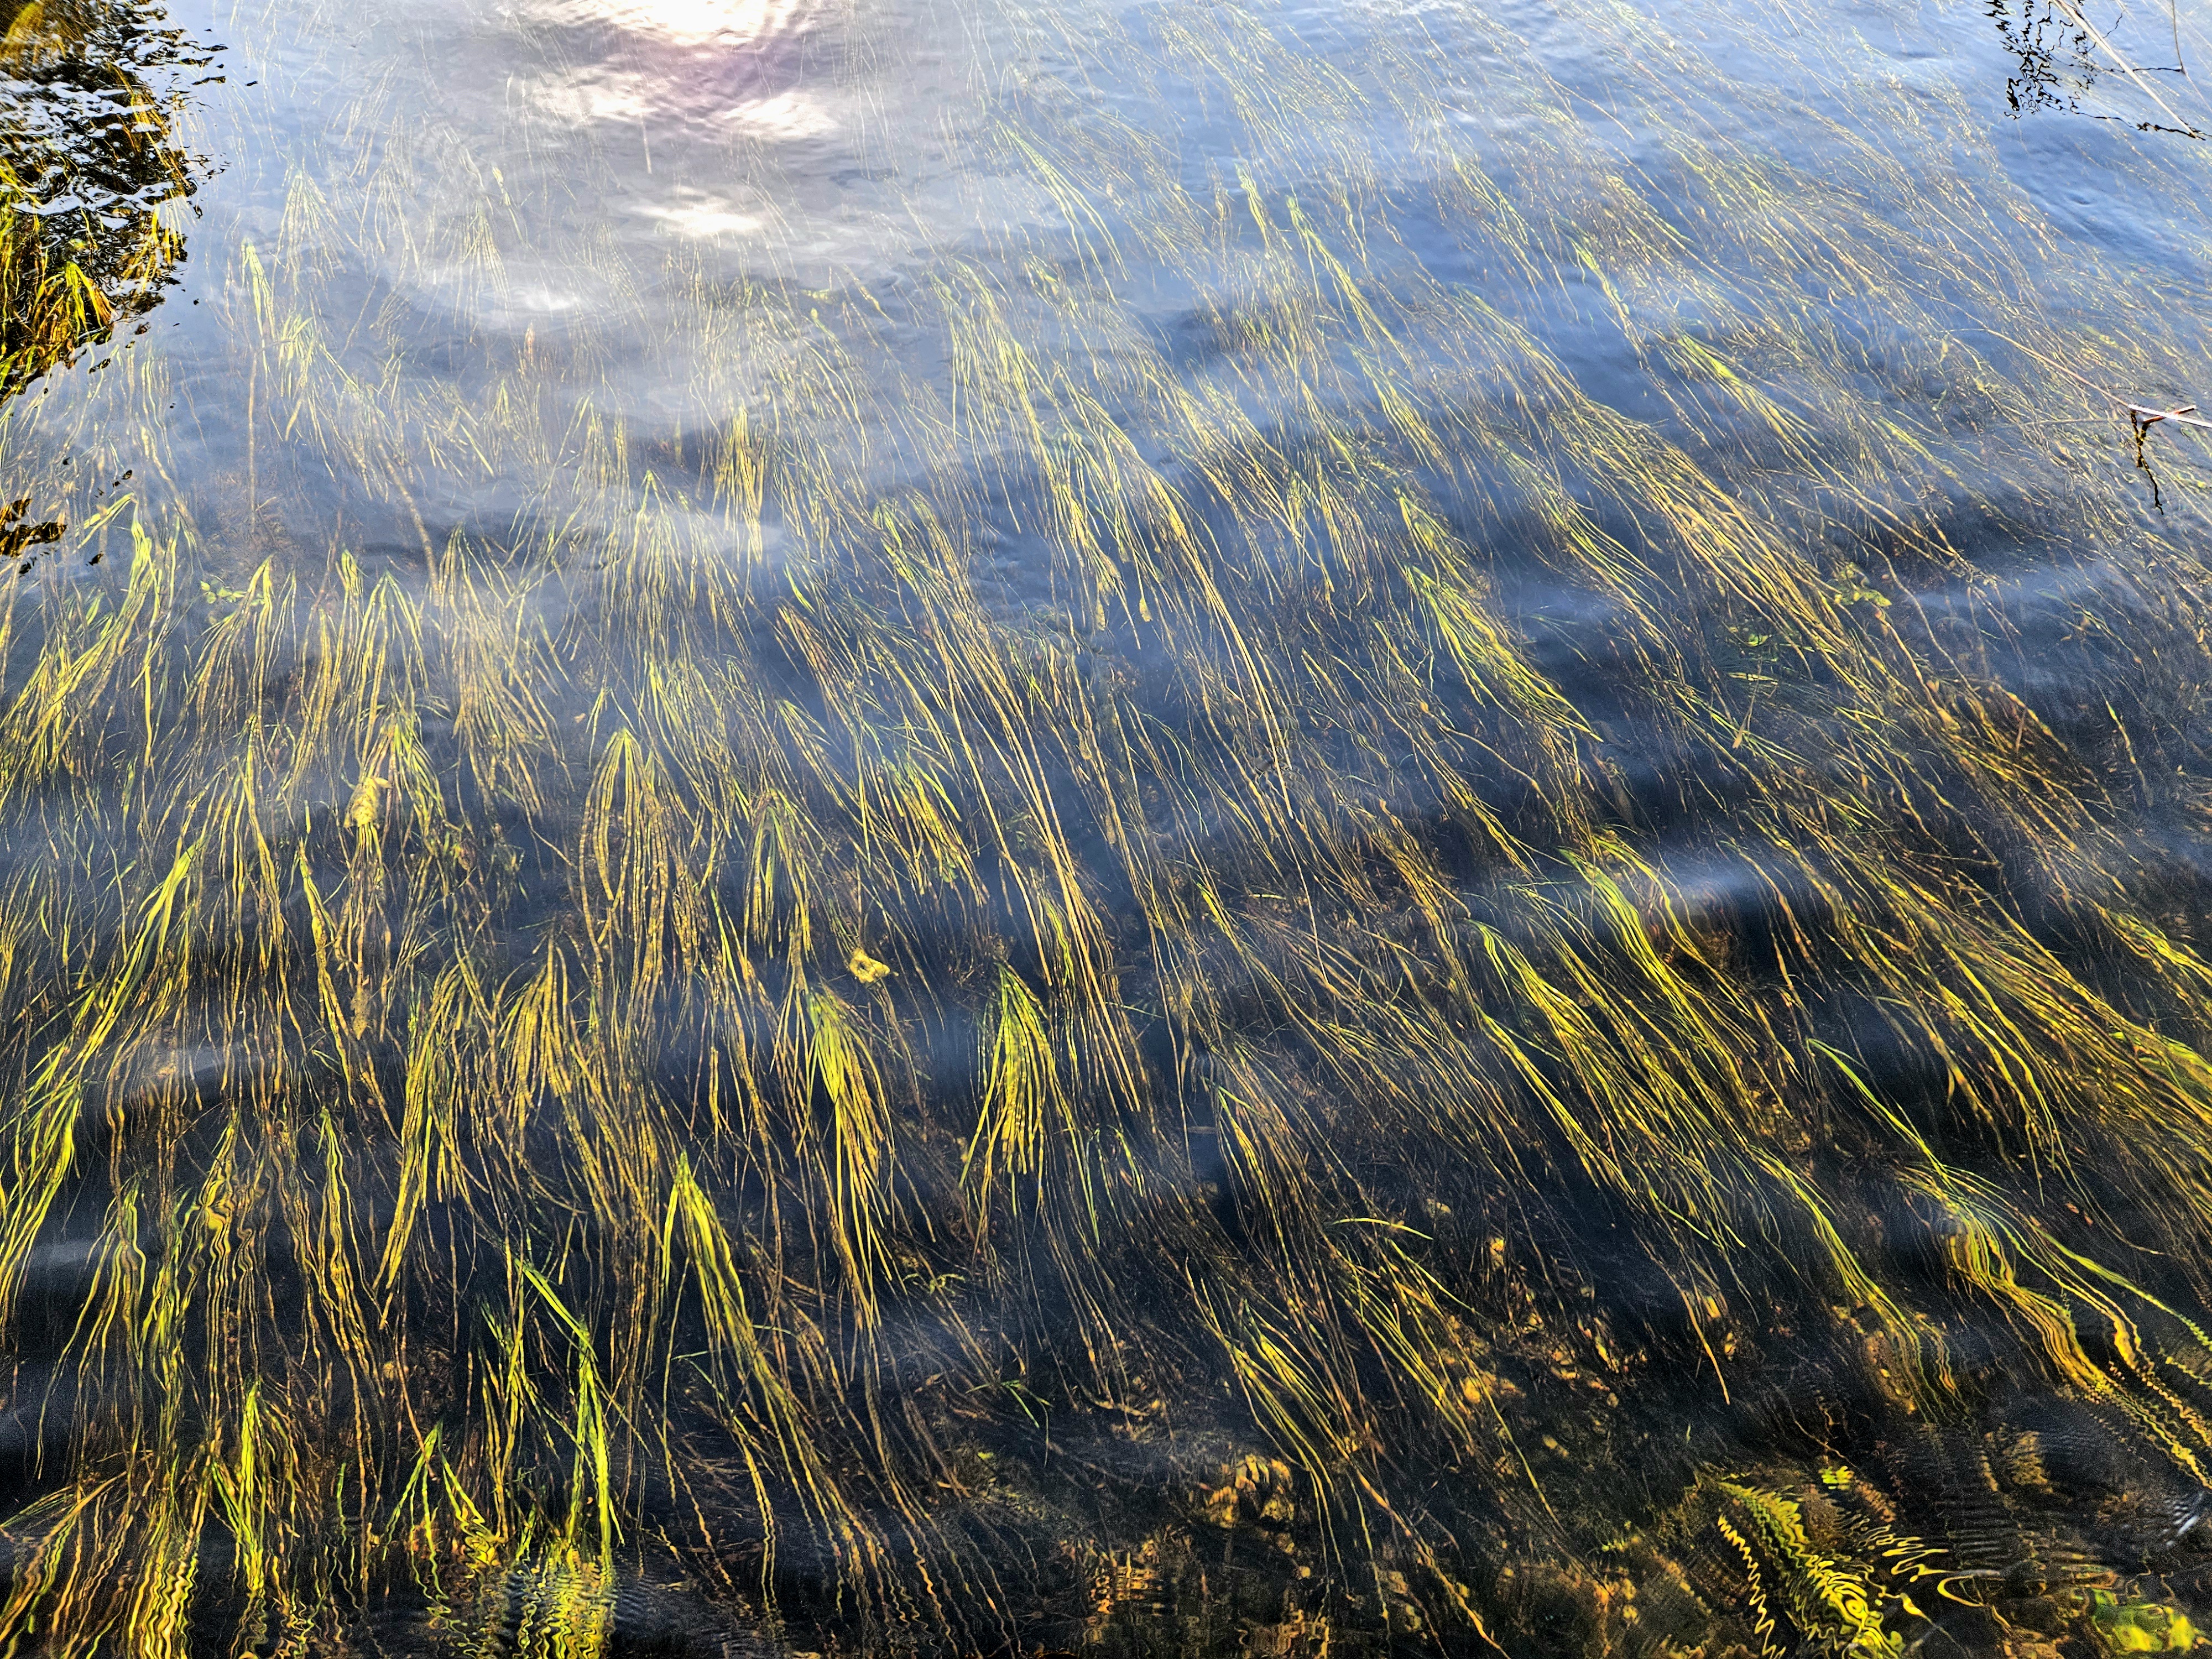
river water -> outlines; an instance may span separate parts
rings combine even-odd
[[[75,0],[10,12],[0,99],[15,221],[0,451],[9,543],[0,730],[2,1632],[36,1653],[1000,1654],[2093,1655],[2187,1650],[2212,1620],[2212,614],[2205,609],[2211,276],[2202,12],[1988,4],[917,0],[369,0],[140,9]]]

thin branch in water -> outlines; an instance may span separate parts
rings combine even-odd
[[[2164,112],[2172,122],[2182,123],[2183,119],[2165,100],[2144,77],[2143,72],[2127,60],[2087,15],[2078,0],[2053,0],[2053,3],[2063,13],[2082,35],[2087,37]],[[2172,130],[2179,135],[2202,139],[2205,135],[2192,125],[2183,125]],[[2177,17],[2177,58],[2179,62]]]

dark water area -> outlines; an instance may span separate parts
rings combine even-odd
[[[909,3],[887,9],[794,0],[368,0],[353,6],[0,1],[0,1652],[24,1655],[1146,1656],[2079,1659],[2193,1650],[2212,1613],[2212,616],[2206,612],[2208,201],[2201,15],[2037,4]]]

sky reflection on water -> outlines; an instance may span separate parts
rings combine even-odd
[[[16,1362],[0,1449],[19,1502],[0,1626],[96,1636],[126,1603],[134,1653],[213,1652],[385,1608],[407,1650],[678,1651],[1372,1654],[1407,1644],[1558,1656],[1831,1652],[1896,1659],[1934,1640],[2012,1659],[2185,1650],[2203,1613],[2212,1290],[2212,768],[2203,447],[2170,427],[2137,452],[2115,405],[2209,397],[2205,146],[2156,131],[2134,82],[2022,62],[2039,26],[1971,4],[791,3],[372,1],[220,8],[221,72],[174,115],[195,188],[175,284],[106,362],[87,350],[0,414],[0,495],[56,526],[10,589],[0,737],[0,1018],[10,1038],[0,1266]]]

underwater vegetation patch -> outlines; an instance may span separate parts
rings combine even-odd
[[[2212,1625],[2212,638],[2203,466],[2203,164],[2179,133],[2065,125],[2175,251],[2160,288],[2022,167],[1988,15],[1897,24],[1959,73],[1904,72],[1856,33],[1613,8],[1027,7],[872,12],[544,2],[505,8],[236,8],[215,47],[136,8],[21,5],[7,15],[0,536],[21,569],[0,605],[0,1656],[757,1656],[1511,1654],[1554,1659],[2188,1653]]]

